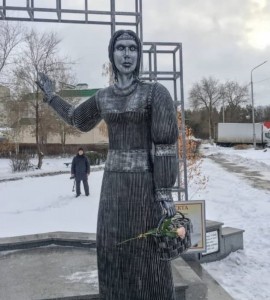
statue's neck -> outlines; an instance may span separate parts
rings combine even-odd
[[[132,85],[132,84],[134,80],[133,74],[118,74],[118,80],[116,84],[118,88],[123,89],[125,89]]]

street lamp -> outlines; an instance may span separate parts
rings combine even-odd
[[[254,105],[253,88],[253,84],[252,73],[253,71],[267,62],[268,61],[264,61],[264,62],[254,67],[251,71],[251,91],[252,107],[252,115],[253,131],[253,144],[255,150],[256,148],[256,139],[255,124],[255,120]]]

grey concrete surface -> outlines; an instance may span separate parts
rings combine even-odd
[[[50,246],[48,247],[43,247],[21,250],[4,251],[0,252],[0,270],[4,270],[0,275],[0,300],[17,300],[74,299],[98,299],[98,284],[96,258],[96,249],[77,248],[73,247]],[[184,282],[177,269],[173,267],[173,272],[177,295],[179,300],[184,300],[188,282]]]
[[[181,279],[180,281],[183,283],[187,284],[188,288],[186,290],[185,299],[188,300],[207,300],[207,286],[193,270],[182,258],[179,258],[173,261],[173,267],[178,271],[178,275]]]
[[[98,299],[98,284],[96,258],[96,253],[95,249],[76,248],[72,247],[51,246],[47,247],[43,247],[21,250],[4,251],[0,252],[0,269],[5,271],[0,273],[0,300],[17,300],[74,299]],[[187,282],[183,282],[178,270],[173,267],[174,280],[178,297],[179,300],[185,299],[185,291],[187,288]]]
[[[42,233],[38,234],[26,235],[12,237],[0,238],[0,251],[16,250],[21,249],[27,249],[31,248],[51,245],[68,246],[80,247],[91,248],[95,248],[96,244],[96,234],[92,233],[76,232],[67,232],[59,231],[57,232]]]
[[[98,285],[96,259],[96,253],[95,249],[91,249],[67,247],[52,246],[14,251],[4,252],[0,252],[0,300],[25,300],[54,299],[54,298],[91,295],[98,295]]]
[[[222,288],[216,280],[201,266],[201,264],[195,261],[188,261],[188,264],[200,278],[207,286],[208,291],[207,300],[233,300],[233,299],[226,290]]]
[[[0,239],[0,249],[4,247],[10,251],[0,251],[0,300],[58,300],[99,299],[98,294],[98,285],[95,244],[95,235],[88,233],[61,232],[48,233],[7,238]],[[210,275],[198,270],[200,265],[198,262],[192,262],[193,264],[197,263],[197,271],[180,257],[172,262],[174,281],[177,296],[177,300],[231,300],[219,285]],[[208,298],[208,294],[207,290],[211,292],[212,298]],[[58,246],[62,243],[66,246]],[[222,299],[219,295],[225,295]]]

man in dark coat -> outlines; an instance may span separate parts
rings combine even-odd
[[[78,151],[77,155],[73,158],[71,168],[71,177],[75,177],[76,185],[76,197],[80,196],[81,192],[80,189],[80,185],[81,181],[83,181],[84,189],[86,197],[87,196],[89,196],[89,192],[88,177],[90,173],[90,164],[88,158],[84,155],[84,151],[83,148],[79,148]]]

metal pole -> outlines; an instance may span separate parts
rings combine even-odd
[[[251,72],[251,92],[252,108],[252,116],[253,132],[253,146],[255,150],[256,148],[256,139],[255,124],[255,119],[254,104],[253,90],[253,86],[252,73],[253,69]]]
[[[88,12],[87,14],[88,10],[88,2],[89,1],[85,0],[85,21],[87,24],[88,20]]]
[[[224,98],[222,104],[222,109],[223,113],[222,111],[223,117],[223,124],[225,121],[225,116],[224,103]]]
[[[140,22],[138,18],[138,16],[136,16],[136,33],[139,37],[139,22]],[[138,2],[139,1],[135,0],[135,11],[137,14],[139,10],[138,6]]]
[[[139,6],[140,12],[139,10],[140,14],[140,38],[142,45],[143,43],[143,9],[142,0],[139,0]]]
[[[182,45],[181,43],[179,54],[180,66],[180,85],[181,105],[181,109],[182,133],[181,131],[182,136],[183,156],[182,155],[183,163],[183,168],[185,195],[185,201],[188,201],[188,195],[187,176],[187,169],[186,152],[185,125],[185,118],[184,99],[184,94],[183,75],[183,57],[182,50],[183,52]]]
[[[252,108],[252,115],[253,131],[253,146],[255,150],[256,148],[256,139],[255,122],[255,118],[254,103],[253,86],[253,81],[252,72],[259,67],[266,63],[268,61],[264,61],[264,62],[254,67],[251,71],[251,92]]]
[[[139,0],[139,10],[140,14],[139,19],[139,35],[141,42],[141,47],[143,47],[143,15],[142,0]],[[141,57],[141,69],[143,73],[143,68],[144,64],[143,59],[143,54]]]
[[[152,54],[151,49],[148,54],[149,64],[149,74],[150,80],[152,83]]]
[[[154,81],[157,81],[157,57],[156,44],[153,44],[153,50],[154,54],[153,52],[154,58]]]
[[[173,82],[174,88],[174,99],[176,106],[176,116],[178,122],[178,113],[177,104],[178,100],[177,91],[177,80],[175,75],[176,71],[176,54],[174,51],[173,56],[173,66],[174,78]],[[177,154],[178,172],[177,180],[178,184],[178,199],[180,202],[181,198],[181,181],[180,166],[179,149],[179,140],[177,140],[176,147]],[[182,114],[181,112],[181,116],[182,118]],[[182,124],[181,127],[182,129]],[[181,134],[180,132],[179,134]]]
[[[110,2],[111,8],[111,36],[113,35],[116,29],[115,18],[115,0],[111,0]]]

